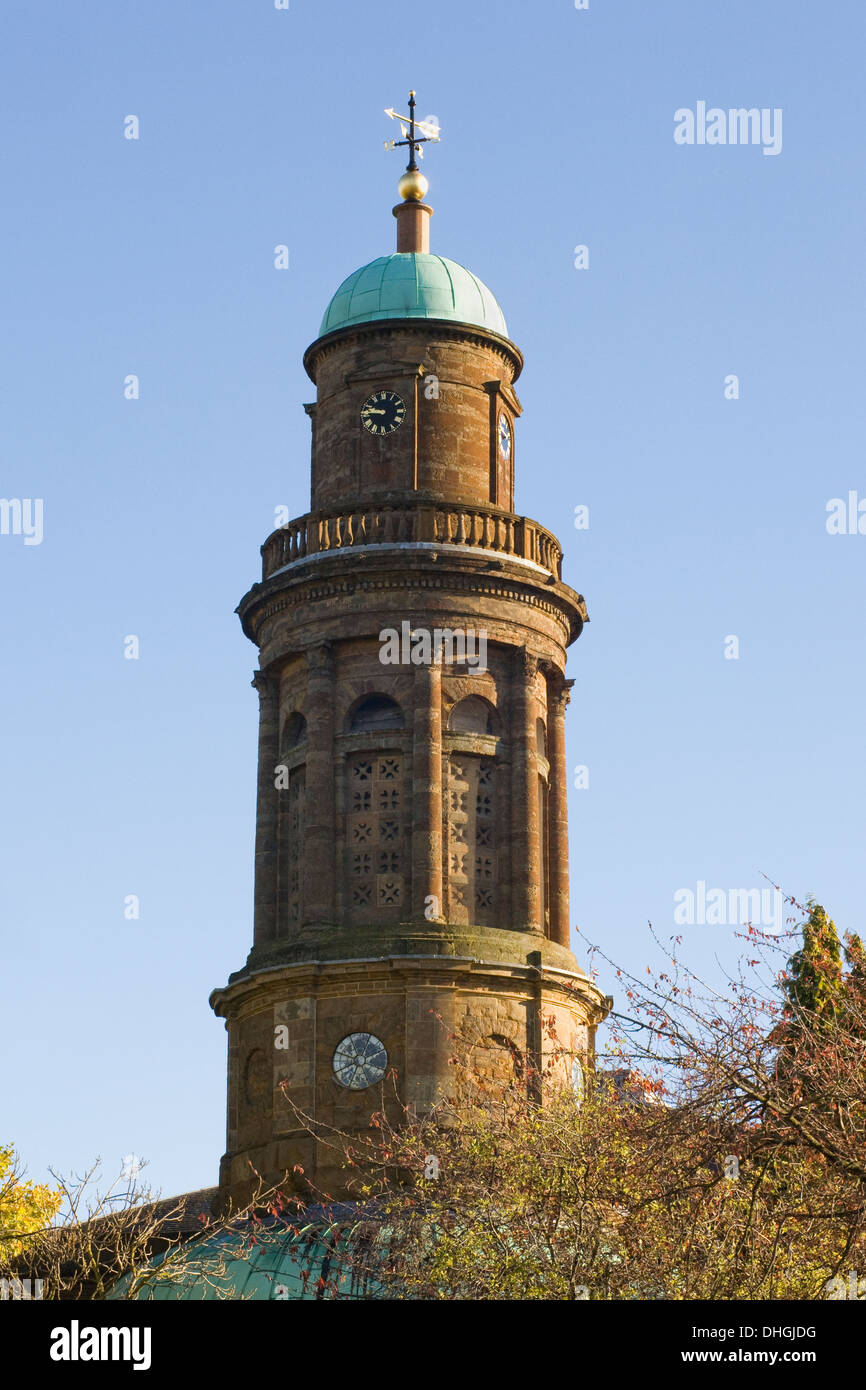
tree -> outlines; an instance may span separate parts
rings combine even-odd
[[[178,1298],[193,1284],[206,1285],[213,1298],[236,1297],[230,1266],[251,1256],[262,1224],[260,1213],[290,1210],[277,1188],[267,1188],[259,1177],[250,1205],[242,1210],[227,1209],[218,1217],[212,1216],[207,1192],[163,1200],[141,1181],[138,1166],[132,1175],[127,1169],[105,1184],[101,1180],[99,1159],[83,1174],[67,1178],[53,1172],[57,1189],[33,1188],[37,1198],[8,1208],[8,1220],[0,1233],[0,1279],[24,1281],[40,1279],[40,1296],[45,1299],[101,1300],[120,1287],[125,1300],[146,1296],[159,1285],[169,1286]],[[229,1235],[226,1243],[215,1242],[205,1261],[197,1257],[196,1235]],[[5,1209],[0,1201],[0,1221]]]
[[[62,1203],[62,1192],[48,1186],[24,1180],[21,1164],[12,1144],[0,1145],[0,1247],[5,1253],[5,1263],[14,1262],[24,1249],[24,1237],[48,1225],[58,1212]]]
[[[817,1032],[831,1027],[839,1012],[843,990],[842,951],[834,922],[828,918],[824,908],[809,897],[806,904],[808,916],[802,926],[802,945],[790,958],[782,986],[786,1001],[785,1015],[793,1034],[803,1030]]]
[[[774,964],[789,953],[782,943],[750,926],[743,934],[749,952],[721,990],[702,982],[679,958],[676,940],[662,968],[641,979],[610,963],[625,987],[628,1011],[614,1013],[613,1059],[627,1074],[625,1085],[597,1073],[582,1102],[554,1082],[555,1037],[543,1076],[492,1082],[478,1068],[466,1039],[451,1037],[453,1083],[430,1113],[416,1116],[407,1106],[394,1118],[394,1098],[383,1095],[366,1133],[352,1136],[308,1126],[342,1152],[367,1221],[357,1228],[355,1259],[394,1296],[434,1299],[813,1299],[825,1296],[830,1281],[866,1263],[866,1068],[862,981],[863,951],[854,937],[846,937],[848,973],[833,974],[835,928],[812,903],[791,972]],[[777,1030],[795,1019],[798,1027],[798,1090],[776,1063],[787,1042]]]
[[[845,933],[844,958],[849,969],[845,979],[845,991],[844,1000],[846,1012],[862,1013],[866,1004],[866,949],[860,937],[855,933]]]

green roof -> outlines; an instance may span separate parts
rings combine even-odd
[[[330,301],[320,326],[320,336],[356,324],[380,320],[411,318],[449,320],[475,325],[507,337],[507,327],[503,313],[489,289],[468,270],[455,262],[432,254],[409,252],[382,256],[355,271],[343,281]]]
[[[107,1295],[108,1301],[135,1299],[147,1301],[276,1300],[300,1301],[327,1298],[362,1300],[378,1297],[382,1289],[366,1272],[354,1270],[346,1237],[359,1220],[358,1210],[348,1204],[340,1207],[310,1209],[316,1219],[294,1223],[285,1219],[238,1223],[237,1227],[204,1234],[177,1250],[155,1256],[138,1271],[139,1286],[130,1296],[131,1275],[124,1275]]]

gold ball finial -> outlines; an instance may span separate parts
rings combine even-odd
[[[422,201],[427,192],[429,187],[428,181],[420,171],[407,169],[402,176],[398,184],[398,192],[405,201]]]

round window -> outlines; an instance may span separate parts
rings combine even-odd
[[[387,1053],[383,1043],[370,1033],[353,1033],[342,1040],[336,1048],[333,1059],[333,1070],[336,1080],[347,1089],[361,1090],[381,1080],[385,1074],[388,1062]]]

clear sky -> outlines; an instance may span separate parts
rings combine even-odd
[[[638,972],[650,955],[646,920],[670,935],[679,888],[760,888],[764,871],[795,895],[816,894],[842,927],[861,927],[864,898],[864,536],[827,534],[827,501],[866,493],[863,445],[864,9],[859,0],[592,1],[442,0],[432,6],[339,0],[184,0],[92,0],[86,5],[5,0],[0,65],[1,250],[0,495],[44,501],[42,543],[2,534],[2,771],[3,1073],[0,1138],[16,1142],[34,1178],[137,1152],[164,1193],[215,1183],[224,1141],[225,1036],[207,995],[244,961],[251,939],[257,697],[249,685],[256,657],[232,610],[259,573],[259,549],[282,503],[296,516],[308,509],[310,384],[300,363],[331,293],[350,270],[393,248],[395,184],[403,163],[382,144],[395,131],[382,112],[418,89],[419,113],[439,116],[444,140],[428,154],[433,249],[472,268],[494,291],[526,359],[516,440],[519,509],[557,532],[566,549],[564,577],[586,596],[592,622],[570,654],[569,763],[589,768],[589,789],[571,789],[572,921]],[[675,143],[675,111],[698,106],[782,110],[782,148]],[[688,959],[712,975],[735,949],[731,926],[686,927]],[[289,246],[290,269],[274,269],[275,245]],[[127,375],[139,376],[140,399],[123,398]],[[140,139],[123,138],[126,116],[138,116]],[[589,507],[589,530],[574,529],[575,507]],[[141,898],[139,920],[123,917],[130,894]],[[589,247],[589,269],[574,268],[576,245]],[[139,637],[140,659],[124,659],[127,636]],[[739,399],[725,399],[728,376],[739,377]]]

